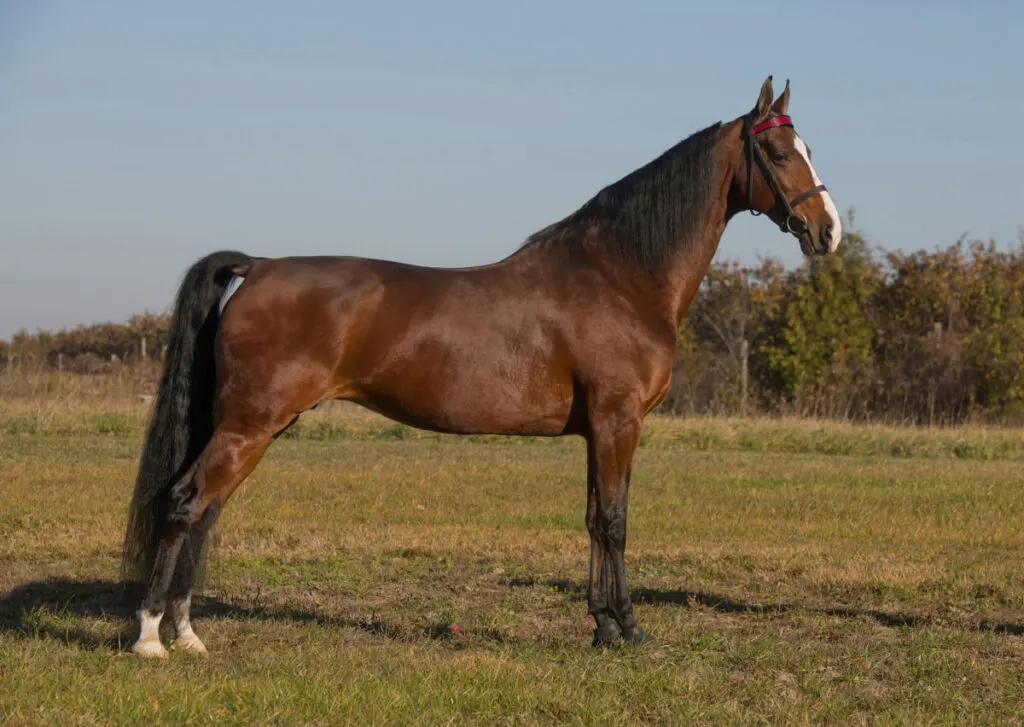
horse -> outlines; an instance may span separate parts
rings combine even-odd
[[[132,650],[143,657],[168,657],[158,631],[168,605],[176,632],[173,648],[206,654],[190,620],[191,595],[208,532],[219,513],[277,437],[305,411],[328,399],[348,400],[409,426],[445,433],[583,437],[587,453],[586,523],[590,537],[588,610],[594,621],[593,646],[645,643],[650,640],[633,613],[624,563],[630,475],[644,420],[669,392],[679,325],[712,261],[728,221],[742,211],[766,215],[784,232],[797,238],[804,255],[824,255],[835,251],[843,234],[836,206],[811,164],[811,152],[789,118],[790,82],[776,100],[769,75],[750,113],[700,130],[600,192],[569,216],[531,235],[514,253],[492,264],[462,268],[432,268],[359,257],[256,258],[236,251],[218,251],[200,259],[186,272],[176,297],[165,363],[142,450],[123,543],[122,579],[144,594],[136,614],[140,631]]]

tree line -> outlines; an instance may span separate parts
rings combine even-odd
[[[111,367],[147,360],[161,360],[167,343],[170,325],[170,314],[145,313],[133,316],[125,323],[103,323],[84,325],[54,332],[38,330],[34,335],[22,329],[8,341],[0,341],[0,371],[15,371],[62,370],[86,374],[97,374],[109,371]]]
[[[792,413],[805,416],[927,424],[952,424],[975,420],[1009,423],[1024,422],[1024,241],[1001,252],[994,242],[960,240],[945,249],[905,253],[872,251],[861,232],[847,232],[836,256],[809,259],[792,271],[770,258],[748,268],[731,262],[713,265],[680,330],[676,371],[666,408],[680,414]]]
[[[793,270],[770,258],[750,267],[731,261],[713,264],[681,325],[673,387],[661,409],[683,415],[791,414],[832,418],[949,425],[974,420],[1009,423],[1024,423],[1024,241],[1001,252],[993,242],[960,240],[945,249],[904,253],[872,250],[861,232],[849,231],[836,255],[809,259]],[[167,342],[169,315],[149,313],[132,317],[126,324],[104,323],[55,332],[19,332],[8,342],[0,342],[0,371],[55,368],[94,374],[140,358],[159,360]]]

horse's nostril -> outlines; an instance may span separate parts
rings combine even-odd
[[[833,225],[829,224],[822,227],[822,242],[828,245],[831,241],[832,237]]]

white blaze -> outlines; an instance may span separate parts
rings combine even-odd
[[[838,247],[842,234],[842,227],[838,211],[828,191],[821,192],[826,211],[832,220],[831,236],[828,242],[829,252],[835,252]],[[812,176],[814,186],[822,185],[822,183],[811,163],[806,145],[799,136],[795,136],[795,146],[807,164]]]

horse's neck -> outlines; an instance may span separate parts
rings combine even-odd
[[[728,127],[723,127],[721,139],[719,143],[721,160],[717,166],[720,171],[715,182],[716,192],[709,201],[701,228],[692,239],[678,245],[676,253],[662,274],[661,288],[668,292],[667,313],[678,327],[709,268],[717,250],[729,219],[738,211],[731,203],[729,194],[735,172],[735,160],[737,156],[728,144]]]
[[[739,210],[729,196],[739,160],[737,122],[722,126],[716,148],[718,173],[699,229],[688,239],[678,240],[665,265],[656,272],[645,271],[638,266],[625,264],[620,257],[608,254],[602,244],[603,236],[609,232],[596,227],[584,232],[576,231],[572,234],[592,236],[596,243],[592,246],[585,241],[583,245],[588,266],[597,267],[611,280],[622,286],[625,294],[649,310],[658,311],[659,324],[677,329],[711,264],[729,218]],[[568,248],[542,239],[535,243],[529,243],[498,264],[503,265],[529,267],[539,259],[548,261],[551,255],[578,255],[578,245]]]

